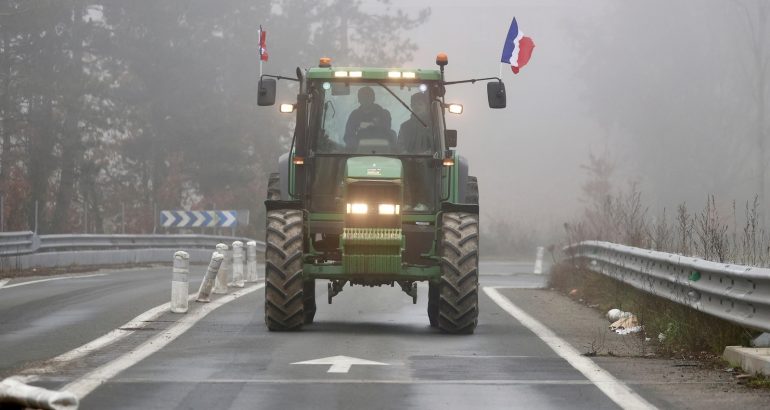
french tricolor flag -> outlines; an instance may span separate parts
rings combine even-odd
[[[519,70],[529,62],[535,45],[533,41],[530,37],[525,37],[519,29],[515,16],[513,19],[506,38],[501,58],[502,63],[510,64],[513,73],[518,74]]]

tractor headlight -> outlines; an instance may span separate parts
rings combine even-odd
[[[368,212],[368,205],[365,203],[348,203],[347,206],[347,213],[350,214],[367,214]]]
[[[379,204],[379,214],[382,215],[395,215],[400,213],[400,205],[395,204]]]

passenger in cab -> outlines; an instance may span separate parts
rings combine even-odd
[[[358,101],[360,106],[351,112],[347,122],[344,137],[345,144],[349,150],[357,150],[361,140],[378,138],[387,140],[392,142],[394,132],[391,129],[391,116],[390,112],[379,105],[375,103],[375,94],[373,89],[367,85],[358,90]]]

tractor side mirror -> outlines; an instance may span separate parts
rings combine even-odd
[[[504,83],[501,81],[494,81],[487,83],[487,88],[488,102],[489,108],[496,109],[506,108],[506,96]]]
[[[258,87],[258,106],[271,106],[275,104],[276,96],[276,79],[265,79],[263,78],[259,80]]]
[[[447,129],[446,131],[445,129],[445,142],[446,148],[453,148],[457,146],[457,130],[451,130]]]

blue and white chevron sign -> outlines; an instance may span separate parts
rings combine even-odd
[[[170,228],[225,227],[223,228],[236,227],[238,222],[238,211],[233,210],[219,211],[194,211],[172,210],[164,210],[160,212],[160,223],[162,227]]]

